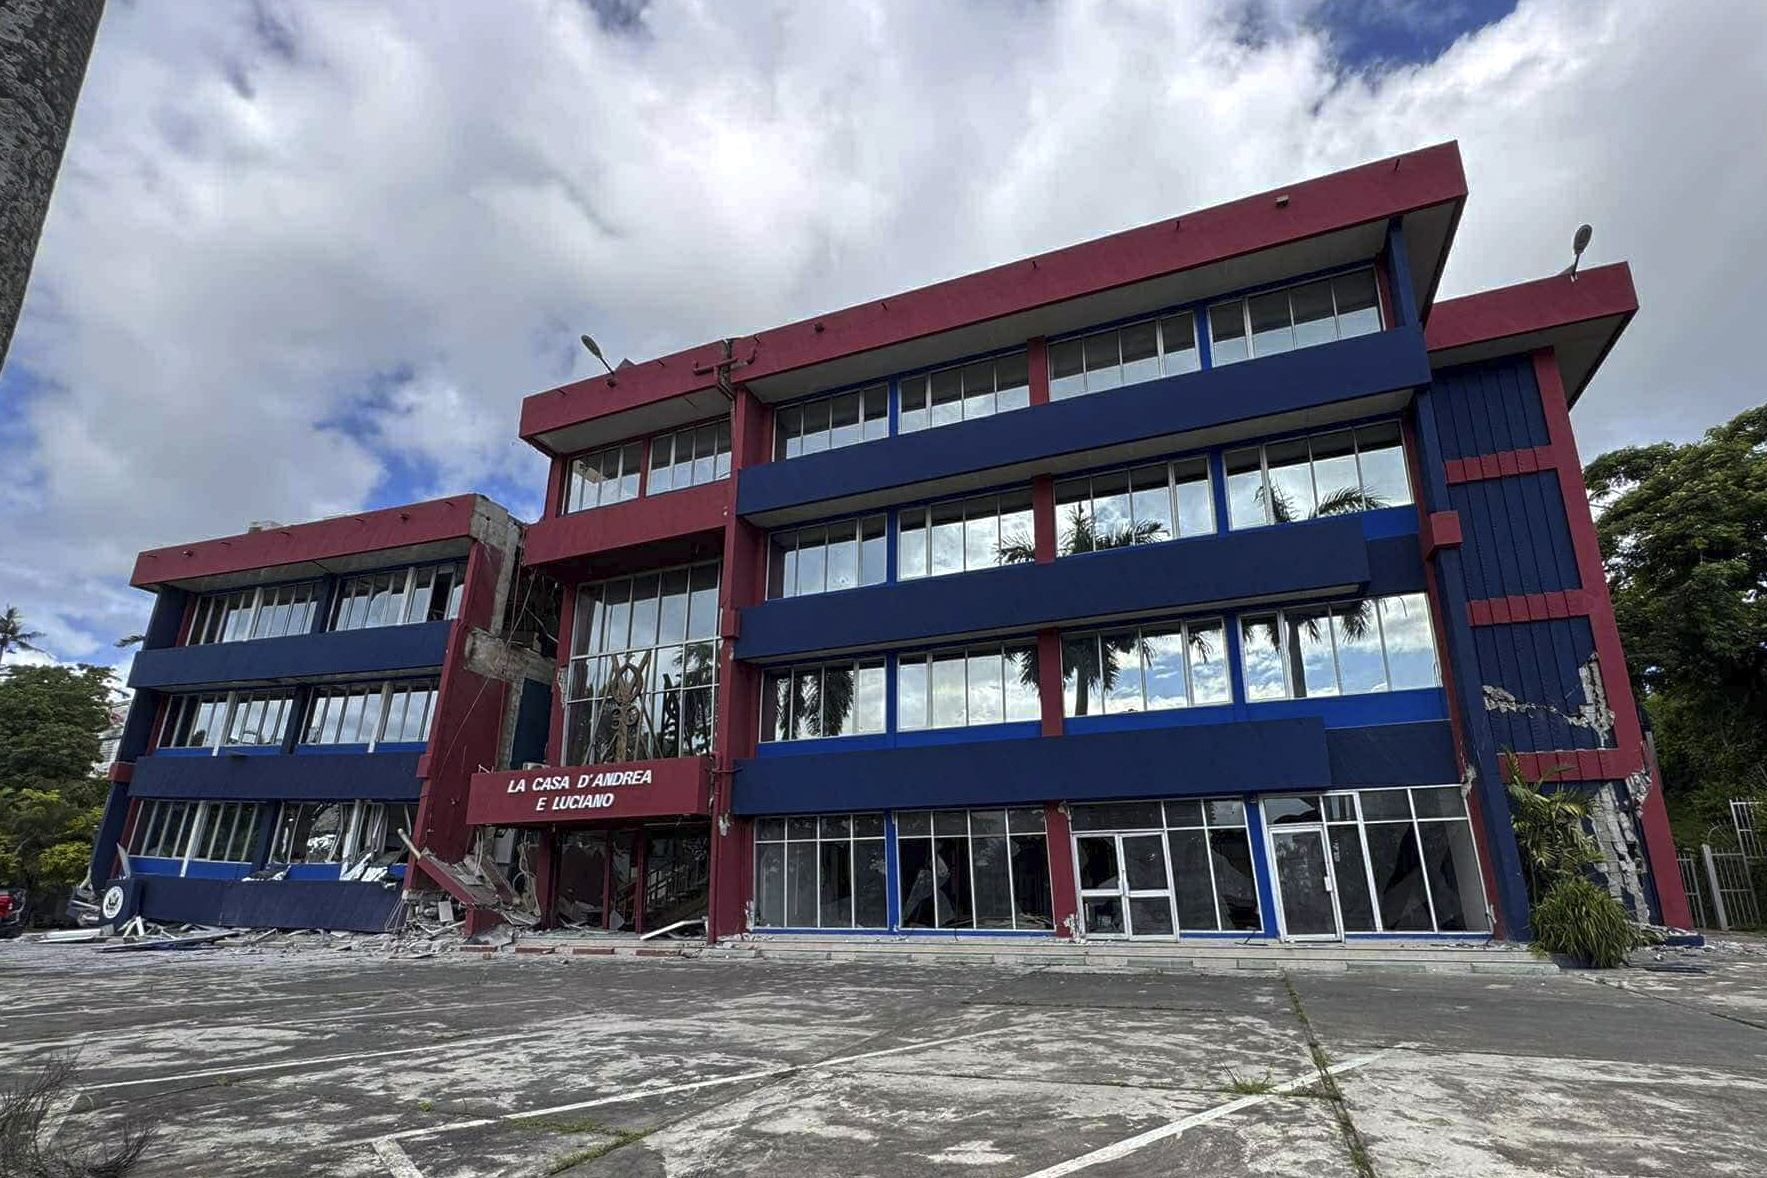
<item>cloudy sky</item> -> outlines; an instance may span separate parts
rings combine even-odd
[[[635,0],[185,3],[110,0],[0,395],[0,602],[20,605],[54,657],[115,662],[114,639],[142,628],[149,599],[125,584],[138,549],[472,488],[531,516],[538,508],[544,467],[514,436],[520,397],[590,371],[576,334],[590,331],[616,361],[735,335],[1449,138],[1460,141],[1472,191],[1442,294],[1450,296],[1560,270],[1579,221],[1596,227],[1587,263],[1629,259],[1645,306],[1576,413],[1586,457],[1614,445],[1690,436],[1767,396],[1749,344],[1766,291],[1767,6],[1755,0],[1528,0],[1151,0],[1147,3]]]

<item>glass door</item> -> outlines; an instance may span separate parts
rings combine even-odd
[[[1170,879],[1164,834],[1153,833],[1137,834],[1103,833],[1074,836],[1084,935],[1115,938],[1170,937],[1175,933]]]
[[[1288,940],[1341,940],[1342,935],[1336,887],[1318,798],[1309,796],[1266,797],[1263,801],[1271,866],[1276,886],[1281,935]]]

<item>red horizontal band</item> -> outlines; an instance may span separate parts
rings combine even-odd
[[[1557,469],[1560,465],[1557,449],[1549,445],[1448,460],[1444,464],[1446,480],[1452,484],[1531,473],[1541,470]]]
[[[1593,595],[1583,589],[1569,590],[1468,601],[1469,624],[1475,627],[1588,616],[1594,613],[1595,606]]]

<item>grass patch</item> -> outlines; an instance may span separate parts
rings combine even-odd
[[[536,1117],[510,1121],[512,1127],[535,1131],[569,1134],[595,1133],[616,1136],[625,1131],[596,1121],[587,1117],[578,1118]]]
[[[548,1176],[560,1174],[586,1162],[598,1159],[622,1147],[649,1136],[656,1128],[639,1130],[616,1130],[610,1140],[599,1145],[571,1152],[554,1159],[545,1172]]]
[[[1221,1086],[1221,1091],[1240,1096],[1275,1094],[1278,1086],[1268,1068],[1261,1077],[1242,1077],[1230,1069],[1227,1073],[1227,1082]]]
[[[419,1111],[427,1113],[433,1111],[434,1107],[434,1102],[426,1098],[418,1101],[416,1106]]]
[[[1329,1103],[1343,1139],[1351,1164],[1359,1178],[1376,1178],[1372,1155],[1350,1115],[1347,1104],[1334,1076],[1330,1070],[1331,1060],[1319,1043],[1292,979],[1285,972],[1282,977],[1289,996],[1292,1011],[1301,1025],[1311,1058],[1319,1077],[1316,1087],[1320,1095]]]

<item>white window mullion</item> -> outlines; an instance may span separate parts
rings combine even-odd
[[[406,584],[404,600],[403,616],[400,621],[404,624],[412,621],[415,610],[416,591],[416,579],[417,567],[414,566],[406,570]]]
[[[195,809],[191,824],[181,852],[180,876],[187,875],[190,862],[206,826],[207,811],[210,803],[204,802],[193,803]]]

